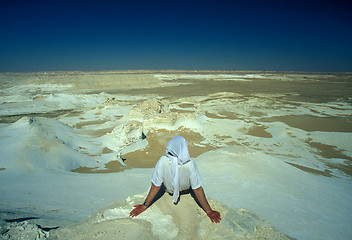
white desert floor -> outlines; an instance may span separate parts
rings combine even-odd
[[[50,72],[46,73],[0,74],[0,211],[2,237],[16,236],[13,229],[28,229],[25,224],[36,223],[30,227],[54,228],[60,226],[58,230],[40,233],[43,238],[49,235],[64,239],[112,239],[117,236],[133,239],[143,235],[145,239],[217,239],[221,237],[229,239],[288,239],[285,235],[295,239],[352,239],[352,143],[352,75],[239,72],[131,72]],[[164,150],[168,141],[175,135],[182,135],[188,140],[190,152],[197,164],[202,177],[206,194],[214,208],[221,211],[223,220],[221,224],[212,224],[189,196],[182,196],[179,206],[172,205],[169,196],[165,196],[134,220],[128,216],[133,204],[141,203],[147,193],[153,168]]]

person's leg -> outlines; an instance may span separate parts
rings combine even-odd
[[[202,208],[192,188],[190,187],[189,189],[181,191],[180,194],[179,198],[177,202],[178,203],[180,199],[181,195],[188,194],[190,194],[193,199],[194,199],[198,206]]]

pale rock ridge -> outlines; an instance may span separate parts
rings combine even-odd
[[[170,104],[168,101],[155,99],[148,99],[135,107],[120,119],[120,124],[113,129],[111,133],[106,135],[106,140],[104,141],[110,149],[112,149],[118,153],[118,156],[127,152],[128,152],[143,148],[147,145],[147,133],[152,129],[167,128],[176,128],[184,124],[184,121],[194,121],[202,115],[204,114],[200,108],[194,112],[170,112]],[[118,104],[112,99],[107,99],[105,104]]]
[[[2,225],[0,229],[0,235],[1,239],[36,239],[34,240],[47,239],[49,236],[49,232],[45,231],[38,227],[38,225],[30,223],[28,221],[25,221],[21,222],[16,222],[4,224],[0,224]]]
[[[236,239],[251,240],[262,239],[285,240],[291,239],[289,237],[275,229],[273,225],[253,212],[242,208],[238,209],[231,208],[221,203],[214,200],[210,200],[211,205],[222,213],[222,221],[218,224],[212,223],[203,211],[196,204],[190,195],[182,195],[181,200],[177,206],[174,206],[170,197],[167,193],[143,213],[137,217],[133,219],[129,217],[129,213],[133,206],[141,202],[145,198],[145,194],[129,196],[126,200],[120,200],[108,207],[97,212],[81,222],[63,229],[53,230],[51,233],[51,239],[122,239],[231,239]]]

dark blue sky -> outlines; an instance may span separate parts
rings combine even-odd
[[[343,1],[221,1],[167,1],[109,1],[105,0],[95,1],[54,1],[30,1],[2,0],[0,4],[0,71],[44,71],[67,70],[123,70],[128,69],[241,70],[308,71],[339,72],[352,70],[352,8]]]

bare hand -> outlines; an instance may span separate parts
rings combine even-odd
[[[147,209],[148,208],[144,205],[135,205],[133,210],[130,212],[130,216],[132,217],[136,217],[137,216],[141,213]]]
[[[219,223],[221,220],[220,213],[216,211],[213,211],[213,210],[207,213],[207,214],[210,219],[213,223],[216,222],[214,223]]]

